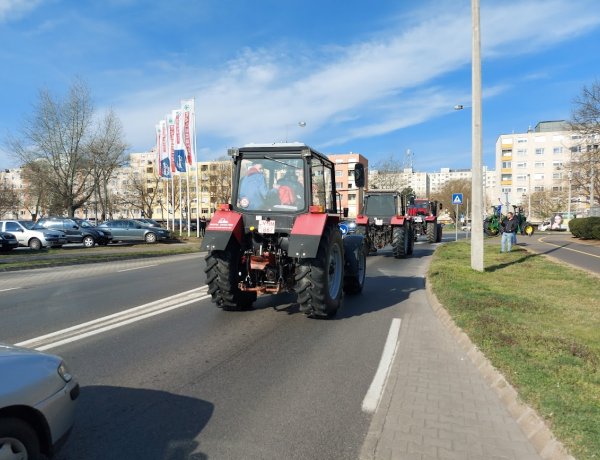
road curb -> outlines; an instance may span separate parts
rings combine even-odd
[[[487,358],[471,341],[465,332],[457,326],[448,312],[439,301],[432,290],[430,282],[426,279],[426,292],[429,303],[437,317],[457,341],[469,358],[478,369],[485,380],[495,392],[540,455],[545,460],[575,460],[560,441],[555,438],[543,419],[535,410],[521,401],[517,392],[499,371],[495,369]]]

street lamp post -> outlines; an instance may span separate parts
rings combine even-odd
[[[572,190],[571,185],[572,173],[571,169],[569,169],[568,174],[568,183],[569,181],[568,188],[568,205],[567,218],[571,220],[571,208]]]

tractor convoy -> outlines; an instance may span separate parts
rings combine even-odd
[[[350,234],[343,238],[338,226],[342,216],[338,209],[339,196],[336,192],[334,164],[324,155],[302,143],[280,144],[257,144],[228,150],[233,162],[232,195],[231,203],[219,205],[206,229],[202,249],[207,251],[205,272],[212,300],[223,310],[241,310],[250,308],[259,294],[287,292],[296,292],[300,310],[311,318],[329,318],[335,315],[341,304],[342,293],[356,294],[362,291],[366,273],[367,246],[364,235]],[[364,186],[364,169],[358,164],[355,170],[355,181],[358,187]]]

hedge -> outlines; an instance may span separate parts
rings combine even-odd
[[[575,218],[569,221],[569,229],[574,236],[583,239],[600,239],[600,217],[590,217],[586,218]]]

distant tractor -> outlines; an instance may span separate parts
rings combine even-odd
[[[365,235],[370,253],[375,253],[387,245],[391,245],[395,258],[404,258],[412,254],[414,244],[412,218],[406,215],[406,206],[405,197],[394,191],[383,191],[375,190],[365,194],[362,211],[356,218],[356,233]]]
[[[408,207],[408,215],[413,218],[414,232],[415,241],[420,236],[426,236],[429,243],[437,243],[442,241],[442,224],[438,222],[438,212],[443,208],[442,204],[436,201],[432,201],[425,199],[417,199],[411,198]]]
[[[259,294],[276,294],[282,292],[296,292],[300,310],[312,318],[328,318],[334,316],[341,305],[342,293],[356,294],[361,292],[365,281],[367,248],[364,236],[352,234],[343,237],[338,225],[342,216],[338,212],[338,197],[336,193],[334,164],[324,155],[302,143],[253,144],[237,149],[230,149],[233,165],[232,199],[230,204],[221,204],[206,227],[202,248],[207,251],[205,272],[212,300],[223,310],[242,310],[250,308]],[[361,165],[356,165],[355,181],[358,187],[364,186],[364,170]]]

